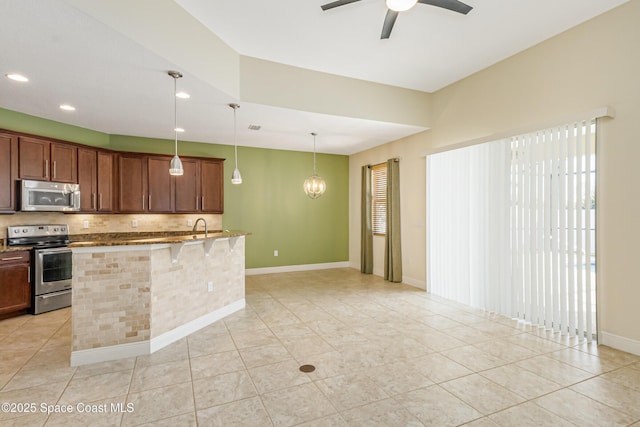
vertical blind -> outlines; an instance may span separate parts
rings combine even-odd
[[[494,142],[427,156],[428,286],[432,293],[548,328],[561,333],[592,339],[595,327],[595,119],[567,124]]]

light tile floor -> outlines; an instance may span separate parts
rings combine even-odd
[[[21,412],[0,411],[1,426],[112,426],[123,425],[184,426],[415,426],[430,425],[509,426],[640,425],[640,357],[574,340],[429,295],[410,286],[394,284],[348,269],[327,270],[246,277],[247,308],[149,356],[70,368],[70,309],[0,321],[0,401]],[[315,373],[302,373],[298,369],[301,364],[315,364]],[[58,412],[71,407],[72,414]]]

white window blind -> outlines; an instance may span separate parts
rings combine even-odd
[[[428,289],[432,293],[548,328],[561,333],[592,339],[595,329],[595,119],[567,124],[498,141],[427,156],[427,195]]]
[[[387,181],[387,167],[386,163],[382,163],[371,167],[372,179],[372,225],[374,234],[386,234],[386,203]]]

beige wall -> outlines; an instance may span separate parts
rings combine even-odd
[[[559,121],[599,107],[610,106],[616,111],[616,118],[601,120],[598,150],[598,179],[597,186],[598,208],[598,314],[600,342],[640,354],[640,312],[637,308],[640,297],[640,288],[635,266],[638,262],[640,235],[640,223],[637,219],[640,202],[635,184],[640,184],[640,168],[636,165],[640,157],[640,129],[637,124],[640,117],[640,58],[636,44],[640,37],[640,1],[631,1],[603,15],[435,93],[431,108],[432,130],[355,155],[350,157],[350,258],[352,265],[359,266],[360,225],[359,218],[360,165],[367,163],[376,163],[394,156],[401,157],[401,173],[403,268],[408,283],[425,284],[425,162],[421,155],[433,149],[536,125]],[[382,266],[382,254],[376,252],[374,265]]]

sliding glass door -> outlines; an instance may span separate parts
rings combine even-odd
[[[562,333],[592,339],[595,333],[595,185],[596,167],[595,144],[595,120],[587,120],[516,136],[488,143],[430,155],[427,159],[427,263],[428,290],[435,294],[477,307],[512,317]]]

